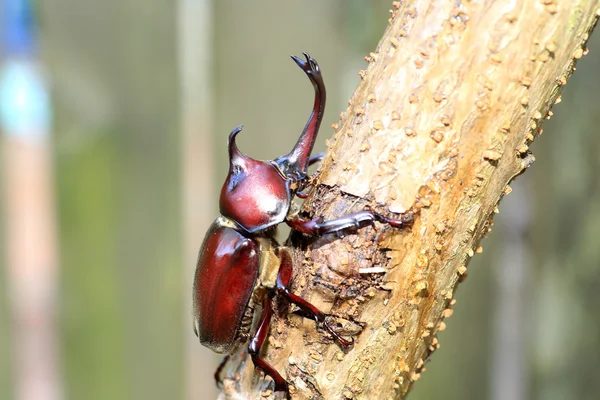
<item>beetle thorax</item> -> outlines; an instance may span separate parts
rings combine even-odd
[[[220,202],[220,211],[222,215],[233,220],[247,232],[253,233],[262,231],[283,222],[288,212],[289,206],[293,195],[290,188],[290,179],[282,172],[277,164],[273,162],[256,160],[242,153],[235,144],[235,137],[242,128],[238,127],[230,135],[229,144],[230,162],[228,175],[221,191]]]

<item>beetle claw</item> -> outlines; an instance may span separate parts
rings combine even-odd
[[[342,337],[330,327],[330,326],[325,319],[323,323],[323,325],[328,332],[339,342],[342,347],[347,348],[353,345],[354,345],[354,338],[350,338],[350,340],[347,340]]]

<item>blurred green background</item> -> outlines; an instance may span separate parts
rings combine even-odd
[[[227,169],[226,137],[235,125],[245,124],[238,145],[255,158],[271,159],[288,151],[304,125],[312,104],[312,88],[288,56],[306,51],[320,61],[328,91],[328,106],[317,151],[321,149],[358,81],[357,71],[364,66],[363,56],[374,50],[387,22],[390,0],[314,0],[298,2],[252,1],[57,0],[37,3],[36,16],[40,27],[41,53],[50,79],[55,118],[53,137],[60,248],[59,353],[62,382],[66,399],[214,399],[212,373],[218,359],[192,339],[190,297],[195,254],[209,223],[217,214],[218,193]],[[600,395],[600,353],[596,347],[600,334],[600,156],[600,102],[600,37],[589,41],[590,53],[580,61],[541,137],[532,147],[537,163],[513,185],[514,191],[501,204],[492,235],[482,243],[485,251],[471,262],[468,279],[459,289],[454,315],[439,338],[441,343],[410,399],[597,399]],[[0,399],[14,397],[9,297],[0,294]],[[7,293],[4,267],[0,269],[0,293]]]

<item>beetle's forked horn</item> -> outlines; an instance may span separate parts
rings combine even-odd
[[[315,96],[313,109],[304,129],[297,142],[290,153],[275,160],[284,174],[289,175],[305,175],[309,164],[309,160],[324,112],[326,100],[326,90],[318,63],[307,53],[303,53],[306,59],[306,61],[293,55],[292,58],[295,62],[305,73],[310,80],[315,90]]]

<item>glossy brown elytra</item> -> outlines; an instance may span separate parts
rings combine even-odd
[[[271,161],[259,161],[246,156],[237,148],[236,137],[243,127],[234,128],[229,137],[229,173],[221,191],[220,204],[221,215],[211,225],[201,246],[194,279],[193,292],[194,329],[202,344],[218,353],[228,354],[224,361],[241,345],[249,341],[248,351],[255,366],[261,369],[275,381],[275,391],[283,392],[289,398],[288,384],[284,378],[260,356],[261,348],[267,337],[273,310],[273,301],[279,295],[299,308],[300,314],[321,324],[344,348],[354,343],[343,338],[330,327],[324,313],[289,290],[293,269],[292,259],[288,249],[278,244],[274,237],[276,225],[285,222],[293,229],[310,236],[318,236],[351,228],[355,229],[381,222],[400,229],[410,222],[410,217],[391,219],[368,209],[333,220],[305,219],[290,211],[293,196],[304,197],[301,191],[309,185],[308,166],[321,159],[322,155],[310,157],[324,112],[326,93],[319,65],[305,52],[305,60],[292,56],[297,65],[306,73],[315,90],[314,106],[308,121],[298,141],[290,153]],[[254,311],[261,307],[258,323],[253,325]],[[223,364],[214,375],[218,381]]]

